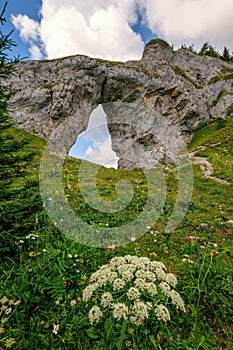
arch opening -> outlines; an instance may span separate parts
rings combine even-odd
[[[101,165],[108,168],[112,167],[113,168],[118,169],[118,161],[119,159],[115,153],[112,148],[112,142],[111,135],[109,131],[107,121],[107,117],[103,109],[101,104],[91,113],[88,124],[87,129],[78,136],[75,142],[70,149],[68,154],[73,157],[79,159],[83,159],[93,163]]]

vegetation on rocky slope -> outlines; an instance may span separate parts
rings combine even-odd
[[[232,145],[233,121],[232,117],[225,120],[218,119],[198,132],[193,139],[189,147],[198,156],[206,157],[213,164],[215,176],[228,181],[232,185],[226,185],[204,177],[199,165],[194,166],[195,181],[192,199],[186,216],[173,233],[165,232],[165,226],[176,199],[177,182],[175,169],[171,166],[163,169],[167,183],[167,197],[163,212],[159,219],[142,238],[126,245],[101,249],[84,246],[65,237],[54,226],[48,217],[42,202],[32,216],[23,217],[22,213],[29,212],[34,205],[33,199],[38,200],[39,192],[36,186],[30,203],[26,200],[14,208],[15,221],[20,217],[21,228],[13,227],[10,237],[3,229],[0,234],[3,243],[5,238],[9,249],[4,251],[4,258],[1,262],[1,327],[0,347],[19,349],[40,349],[162,349],[231,349],[233,344],[232,323],[232,249],[232,191],[233,174]],[[90,275],[101,266],[115,256],[123,256],[127,254],[142,256],[163,262],[178,278],[178,290],[186,306],[186,313],[174,312],[169,322],[164,324],[148,320],[142,328],[123,323],[115,323],[108,319],[99,324],[90,325],[85,304],[82,300],[82,290],[87,286]],[[98,180],[98,191],[107,200],[115,199],[115,182],[126,176],[138,186],[138,199],[133,202],[130,210],[121,215],[116,214],[114,219],[92,210],[88,211],[79,192],[77,177],[80,161],[68,158],[64,170],[64,189],[69,202],[74,211],[89,223],[93,222],[100,227],[104,225],[120,225],[140,210],[138,204],[143,203],[146,195],[146,184],[139,171],[124,172],[102,168]],[[33,163],[28,163],[23,177],[24,181],[38,181],[39,159],[44,147],[44,141],[21,130],[9,129],[6,134],[18,142],[27,140],[21,150],[15,149],[15,154],[25,155],[36,149],[37,155]],[[1,197],[1,210],[12,203],[18,203],[18,196],[10,199]],[[19,180],[13,177],[12,190],[18,187]],[[52,331],[58,325],[57,333]]]

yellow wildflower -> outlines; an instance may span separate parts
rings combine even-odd
[[[5,344],[6,348],[10,348],[16,343],[14,339],[15,338],[9,338],[7,339]]]

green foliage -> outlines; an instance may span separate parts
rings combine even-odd
[[[221,69],[220,74],[216,76],[213,76],[210,80],[209,84],[213,84],[219,81],[226,80],[224,81],[228,80],[232,80],[233,78],[233,69],[232,67],[228,67],[224,66]]]
[[[229,91],[223,90],[222,89],[214,100],[213,99],[212,105],[213,107],[217,105],[221,98],[226,95],[233,95],[233,93]]]
[[[209,84],[213,84],[219,81],[222,81],[233,80],[233,73],[229,73],[231,74],[222,75],[214,76],[210,79]]]
[[[224,47],[222,54],[218,53],[209,43],[205,42],[202,47],[198,53],[198,54],[202,56],[204,55],[216,58],[219,58],[227,62],[233,62],[233,55],[231,55],[229,49],[226,47]]]
[[[232,321],[232,259],[233,255],[232,242],[232,224],[228,222],[232,215],[232,197],[228,186],[203,177],[198,166],[194,166],[195,184],[192,200],[185,218],[174,233],[168,234],[163,231],[175,201],[177,192],[176,175],[172,167],[164,171],[168,187],[166,203],[160,220],[140,239],[130,244],[110,249],[99,249],[81,245],[70,240],[58,232],[42,210],[37,211],[33,229],[28,228],[23,234],[18,235],[18,231],[12,231],[12,239],[16,242],[11,259],[1,263],[1,276],[0,299],[6,295],[8,301],[5,305],[13,309],[7,315],[4,309],[0,316],[0,347],[4,348],[14,340],[13,349],[65,349],[69,350],[110,349],[160,350],[165,349],[185,350],[198,349],[231,349],[233,345]],[[105,319],[103,324],[90,326],[88,318],[88,309],[82,301],[82,291],[89,283],[89,276],[115,256],[122,256],[127,254],[144,256],[164,262],[171,272],[176,274],[178,279],[177,289],[185,303],[186,313],[173,311],[170,322],[156,326],[148,319],[142,328],[127,323],[117,324],[110,318]],[[224,120],[221,117],[197,132],[190,145],[190,150],[198,150],[197,155],[205,156],[213,165],[215,175],[232,182],[233,166],[231,158],[233,121],[232,117]],[[86,215],[87,222],[94,222],[93,214],[81,206],[76,179],[80,162],[68,158],[64,172],[64,185],[71,207],[79,214]],[[102,168],[98,180],[99,192],[108,200],[115,199],[115,185],[123,174],[112,169]],[[139,202],[146,196],[146,183],[139,170],[124,173],[124,176],[134,184],[139,196],[131,207],[131,211],[137,211]],[[26,154],[31,148],[43,151],[43,142],[38,138],[18,130],[12,129],[6,132],[18,139],[23,136],[30,141],[25,147]],[[35,179],[38,175],[34,169],[40,164],[38,156],[28,171],[28,176]],[[115,218],[115,224],[128,220],[129,211],[121,217]],[[111,224],[109,217],[101,217],[100,225]],[[21,222],[26,228],[30,221],[26,216]],[[9,300],[20,301],[18,305],[9,305]],[[53,333],[54,325],[59,325],[57,334]]]
[[[233,57],[231,56],[228,48],[226,47],[225,46],[221,57],[224,61],[231,62],[232,62]]]
[[[4,260],[8,257],[13,256],[15,248],[15,239],[14,234],[18,237],[34,226],[34,222],[30,224],[29,217],[37,212],[38,208],[38,204],[37,195],[39,191],[37,182],[32,181],[27,178],[27,168],[30,164],[34,156],[34,152],[23,153],[23,151],[28,142],[27,138],[15,139],[13,135],[10,135],[10,127],[13,123],[8,113],[8,102],[12,95],[10,88],[4,85],[4,80],[8,78],[13,73],[14,65],[17,60],[9,61],[7,52],[15,44],[10,38],[11,33],[4,35],[0,30],[0,76],[1,80],[0,89],[0,146],[1,150],[0,155],[0,230],[1,255],[0,260]],[[0,22],[2,26],[5,22],[4,13],[6,8],[6,4],[0,16]]]
[[[147,46],[151,45],[158,44],[165,47],[166,48],[171,48],[169,44],[164,40],[159,38],[154,39],[150,40],[147,44]]]
[[[201,87],[198,83],[188,76],[186,72],[181,69],[180,67],[176,66],[173,67],[175,73],[181,76],[189,81],[195,88],[200,89]]]
[[[194,45],[190,45],[188,48],[185,44],[181,45],[181,48],[186,49],[201,56],[208,56],[216,58],[219,58],[227,62],[232,63],[233,61],[233,55],[232,55],[227,47],[224,47],[222,54],[221,54],[213,47],[207,42],[204,42],[200,50],[198,52],[194,49]]]
[[[198,54],[202,56],[205,55],[217,58],[221,57],[220,56],[219,54],[209,43],[205,42],[200,50]]]

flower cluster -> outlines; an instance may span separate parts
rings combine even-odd
[[[30,233],[32,234],[30,234],[25,237],[26,239],[30,239],[34,240],[39,237],[38,236],[37,234]]]
[[[123,257],[115,257],[107,264],[100,267],[100,269],[93,273],[90,278],[90,283],[83,291],[82,300],[89,305],[94,304],[89,310],[89,321],[92,325],[110,312],[112,316],[116,321],[127,320],[132,324],[139,326],[143,324],[148,317],[152,317],[160,321],[166,322],[171,319],[169,307],[173,305],[185,313],[185,308],[184,303],[179,293],[173,289],[177,286],[177,279],[175,275],[166,271],[166,267],[163,263],[156,261],[152,261],[146,257],[140,257],[127,255]]]
[[[2,334],[6,331],[5,327],[9,319],[13,313],[15,308],[21,303],[21,300],[17,300],[9,299],[5,296],[3,296],[0,300],[0,335]],[[5,347],[7,348],[11,348],[15,342],[14,338],[8,338],[5,342]]]

